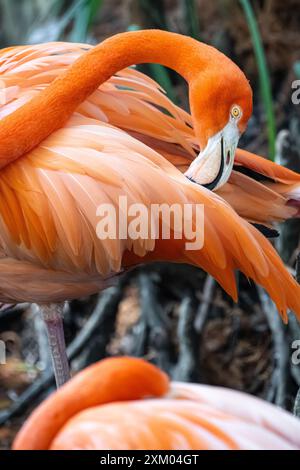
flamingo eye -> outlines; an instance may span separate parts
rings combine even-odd
[[[232,118],[236,119],[240,118],[242,114],[242,110],[241,109],[238,105],[234,105],[231,109],[230,113]]]

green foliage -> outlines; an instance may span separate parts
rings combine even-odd
[[[296,61],[294,64],[294,72],[295,74],[297,79],[300,79],[300,61]]]
[[[10,45],[26,43],[31,31],[36,27],[40,27],[41,23],[46,18],[53,19],[59,14],[61,3],[61,1],[55,0],[49,0],[46,2],[42,0],[20,0],[16,1],[8,0],[0,0],[0,37],[1,47],[8,45]]]
[[[0,0],[0,41],[3,46],[7,45],[53,41],[65,39],[76,42],[87,42],[88,34],[94,18],[102,6],[103,0],[74,0],[70,1],[62,0],[22,0],[15,1],[9,0]]]
[[[270,77],[263,46],[260,34],[253,10],[249,0],[239,0],[243,8],[248,25],[251,34],[253,47],[256,58],[259,74],[261,94],[264,105],[267,121],[268,135],[270,159],[274,161],[275,155],[275,149],[276,131],[271,86]]]
[[[184,7],[185,19],[187,28],[187,34],[192,37],[198,40],[200,40],[200,29],[198,13],[195,0],[184,0]]]
[[[88,36],[88,32],[95,17],[103,2],[103,0],[84,0],[79,8],[77,8],[74,17],[74,21],[73,25],[72,30],[69,36],[69,39],[74,42],[86,42]]]

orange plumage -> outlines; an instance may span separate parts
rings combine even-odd
[[[155,367],[139,358],[107,358],[81,372],[59,390],[44,401],[31,415],[15,439],[13,446],[14,450],[81,450],[117,449],[122,450],[152,449],[163,450],[199,450],[272,449],[282,450],[300,449],[300,422],[288,413],[266,402],[243,393],[228,389],[204,385],[173,382],[169,382],[165,374]]]
[[[182,174],[194,158],[196,148],[205,146],[210,136],[226,123],[229,103],[234,90],[234,100],[244,109],[239,128],[243,130],[251,113],[251,90],[242,72],[226,57],[214,49],[182,36],[158,31],[146,31],[115,36],[94,48],[85,45],[58,43],[4,49],[0,54],[0,78],[5,86],[1,92],[0,121],[0,255],[0,300],[6,302],[33,301],[41,303],[61,301],[96,292],[110,283],[115,273],[141,262],[160,260],[191,263],[210,272],[233,298],[237,298],[234,270],[239,269],[264,287],[272,297],[285,320],[288,307],[300,315],[300,288],[287,271],[272,246],[248,221],[268,224],[297,214],[298,209],[287,203],[298,190],[299,175],[240,150],[236,151],[236,166],[242,165],[272,178],[271,182],[257,182],[235,170],[228,182],[214,193],[190,181]],[[154,203],[200,203],[205,205],[205,241],[202,250],[186,251],[185,240],[157,240],[131,239],[99,240],[96,235],[96,209],[100,203],[109,202],[116,206],[119,195],[126,195],[131,202],[141,202],[147,207]],[[161,62],[180,71],[189,82],[193,118],[170,102],[156,83],[144,75],[130,68],[121,69],[135,62],[149,61]],[[211,90],[211,76],[219,77],[220,65],[228,80],[216,78]],[[225,93],[217,94],[225,84]],[[195,126],[196,138],[191,126]]]

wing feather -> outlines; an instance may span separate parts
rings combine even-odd
[[[9,208],[0,203],[0,211],[2,228],[1,245],[4,253],[53,269],[105,275],[118,270],[126,263],[132,264],[140,260],[161,259],[192,263],[210,272],[235,299],[234,269],[239,269],[265,287],[272,296],[284,318],[288,306],[300,315],[300,288],[288,273],[272,246],[262,235],[244,220],[220,197],[186,180],[173,164],[172,159],[183,167],[185,158],[189,162],[196,146],[190,116],[169,102],[155,82],[132,69],[126,69],[101,86],[75,114],[64,128],[54,133],[37,148],[2,171],[0,175],[0,190]],[[196,251],[185,251],[185,240],[145,240],[141,238],[122,240],[99,240],[96,236],[96,219],[95,211],[99,204],[110,201],[116,206],[119,195],[126,195],[131,202],[142,202],[148,209],[151,203],[199,203],[205,206],[205,240],[203,249]],[[7,49],[0,54],[0,75],[7,87],[16,87],[8,103],[1,106],[0,113],[6,113],[44,88],[89,47],[77,44],[52,43],[47,45],[29,46]],[[292,175],[269,164],[263,164],[257,156],[255,166],[268,173],[278,171],[278,180],[284,183]],[[127,132],[137,133],[166,147],[159,153],[131,136]],[[251,159],[237,152],[237,163],[246,162],[251,166]],[[15,210],[19,220],[10,222],[8,213]],[[107,100],[106,89],[114,99]],[[265,191],[266,198],[271,194]]]

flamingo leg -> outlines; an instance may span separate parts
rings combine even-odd
[[[50,347],[53,366],[57,388],[61,386],[70,379],[70,373],[68,360],[66,352],[66,348],[63,324],[63,315],[64,303],[58,304],[53,303],[49,304],[40,304],[39,307],[41,314],[45,322]]]

